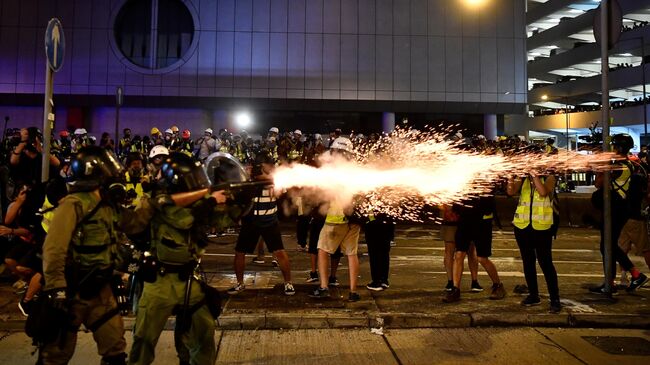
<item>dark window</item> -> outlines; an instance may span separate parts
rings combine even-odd
[[[156,69],[168,67],[182,59],[191,46],[194,34],[194,24],[192,15],[182,0],[128,0],[119,11],[115,19],[114,33],[117,46],[126,59],[138,66],[150,69]]]

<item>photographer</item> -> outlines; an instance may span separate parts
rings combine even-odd
[[[12,175],[14,182],[19,183],[34,184],[40,181],[42,164],[42,136],[39,130],[35,127],[20,129],[20,143],[14,149],[10,158],[10,163],[12,167]],[[50,155],[50,163],[52,167],[58,168],[60,164],[59,158]],[[56,172],[55,168],[50,172]]]

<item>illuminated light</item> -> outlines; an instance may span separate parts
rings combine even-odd
[[[486,4],[489,0],[462,0],[468,7],[472,7],[476,8],[481,7]]]
[[[541,96],[541,99],[544,100],[548,100],[548,95],[545,94]]]
[[[251,124],[252,122],[250,114],[249,114],[245,112],[239,112],[235,117],[235,121],[238,127],[243,128],[248,128]]]

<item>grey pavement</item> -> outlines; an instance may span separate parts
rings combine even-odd
[[[294,364],[298,365],[325,364],[474,364],[478,363],[503,364],[607,364],[627,365],[647,364],[650,359],[650,331],[644,330],[516,328],[490,328],[390,329],[381,334],[376,334],[367,329],[260,330],[217,331],[215,338],[217,349],[217,364]],[[23,333],[15,332],[0,333],[0,364],[35,364],[36,356],[31,354],[32,349],[30,341]],[[70,364],[75,365],[98,364],[100,359],[91,335],[83,332],[79,337],[76,352]],[[172,331],[164,331],[156,348],[157,357],[154,364],[177,364]],[[126,333],[130,345],[131,335]]]
[[[519,305],[524,296],[512,293],[515,285],[524,283],[521,262],[513,233],[506,228],[503,232],[495,229],[494,238],[493,259],[508,292],[504,300],[494,301],[488,300],[490,281],[483,269],[479,266],[479,280],[486,290],[481,293],[469,293],[469,274],[466,268],[462,284],[462,299],[459,303],[446,304],[441,301],[446,280],[442,259],[443,245],[439,239],[437,225],[397,225],[396,245],[391,251],[390,289],[382,292],[370,292],[364,287],[370,280],[368,260],[365,244],[361,244],[359,253],[361,265],[359,289],[362,299],[355,303],[347,302],[348,284],[348,273],[345,258],[337,274],[342,286],[331,291],[332,298],[324,300],[311,299],[307,294],[317,285],[304,283],[310,267],[307,253],[298,251],[292,224],[283,224],[284,241],[291,260],[293,279],[297,292],[295,296],[287,297],[282,294],[282,276],[278,269],[271,265],[271,258],[268,254],[264,265],[253,265],[248,257],[245,279],[247,290],[235,296],[224,295],[224,312],[217,322],[221,329],[316,329],[362,327],[371,328],[383,323],[385,328],[472,327],[495,326],[650,328],[650,291],[647,287],[628,294],[622,289],[614,302],[588,292],[589,285],[598,285],[602,280],[602,267],[598,244],[599,235],[597,230],[578,228],[561,228],[557,239],[554,243],[554,258],[559,276],[560,290],[564,308],[560,314],[549,314],[544,280],[540,270],[538,274],[543,303],[538,307],[526,308]],[[203,265],[211,284],[224,291],[235,281],[232,265],[235,235],[225,235],[209,246]],[[24,319],[16,308],[17,297],[7,283],[0,286],[0,329],[18,330],[22,328]],[[649,271],[642,258],[631,256],[632,260],[643,271]],[[126,319],[127,327],[132,326],[133,317]]]

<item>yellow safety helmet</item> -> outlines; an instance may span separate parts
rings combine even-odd
[[[153,127],[150,132],[150,135],[153,135],[160,134],[160,130],[156,127]]]

